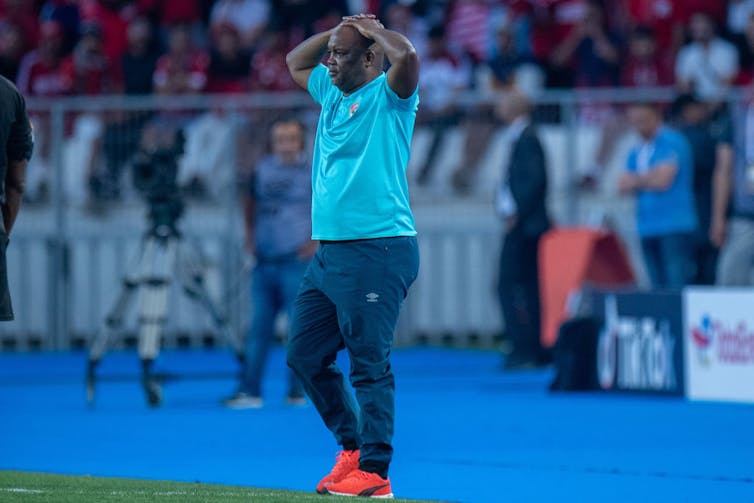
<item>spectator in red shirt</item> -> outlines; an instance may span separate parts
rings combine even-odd
[[[127,47],[127,30],[129,22],[134,18],[135,10],[124,5],[122,0],[80,0],[80,6],[82,21],[94,22],[102,27],[104,52],[111,61],[118,61],[125,52]]]
[[[146,15],[152,19],[158,21],[164,26],[170,26],[176,24],[183,24],[192,25],[201,21],[202,17],[201,5],[199,0],[137,0],[137,4],[139,12]]]
[[[120,88],[115,68],[112,62],[104,52],[103,35],[101,27],[97,23],[87,22],[82,24],[82,30],[80,39],[71,55],[67,57],[62,64],[61,69],[67,91],[73,94],[95,95],[115,93]]]
[[[633,31],[630,38],[628,48],[629,53],[623,65],[622,70],[621,85],[628,87],[651,87],[668,86],[673,84],[673,76],[672,61],[658,53],[656,40],[653,31],[648,27],[640,26]]]
[[[228,23],[222,22],[211,26],[211,37],[212,43],[209,68],[209,82],[206,90],[211,93],[239,93],[248,90],[248,79],[250,64],[250,54],[242,46],[241,36],[235,26]]]
[[[204,90],[207,84],[207,70],[209,62],[208,56],[202,51],[193,46],[188,26],[180,24],[170,28],[168,42],[168,52],[158,60],[154,76],[155,91],[162,94],[198,93]]]
[[[268,31],[260,42],[260,47],[253,57],[251,66],[250,87],[252,91],[265,91],[276,92],[298,90],[297,86],[291,77],[286,64],[286,56],[289,49],[287,33],[282,31]]]
[[[0,21],[0,74],[15,83],[17,77],[21,62],[25,52],[24,36],[22,30],[19,26],[7,21]]]
[[[67,89],[63,76],[60,70],[63,59],[63,31],[61,25],[54,21],[42,22],[40,29],[40,41],[37,49],[29,53],[22,59],[17,79],[17,87],[26,97],[54,97],[64,95]],[[50,118],[49,113],[38,113],[31,116],[35,131],[35,154],[29,164],[27,171],[27,189],[24,196],[28,201],[35,201],[44,199],[49,175],[50,141]]]
[[[0,20],[20,28],[22,36],[23,50],[27,51],[35,47],[39,40],[39,21],[35,13],[33,3],[25,0],[6,0],[0,2]]]
[[[552,52],[549,59],[556,71],[572,74],[573,84],[580,87],[611,86],[617,85],[619,81],[620,46],[618,37],[607,29],[604,9],[598,0],[590,0],[587,4],[587,8],[581,21],[571,30],[569,34]]]
[[[60,68],[63,58],[63,29],[59,23],[52,21],[42,23],[40,30],[40,40],[38,48],[25,56],[22,61],[17,80],[19,91],[26,96],[59,96],[64,94],[67,90]]]
[[[42,22],[49,21],[55,21],[59,23],[63,31],[64,36],[63,43],[63,49],[66,54],[72,50],[78,40],[80,29],[80,13],[78,5],[74,0],[48,0],[42,7],[40,13],[40,19]]]

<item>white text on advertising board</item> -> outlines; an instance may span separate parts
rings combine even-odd
[[[605,301],[605,326],[599,338],[597,359],[599,382],[602,389],[613,389],[667,391],[675,391],[677,387],[674,358],[675,341],[670,332],[669,320],[645,317],[619,316],[615,296],[606,296]]]

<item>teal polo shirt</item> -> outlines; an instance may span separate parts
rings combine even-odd
[[[308,90],[314,100],[322,106],[318,124],[313,155],[312,180],[312,240],[349,240],[416,235],[414,220],[410,209],[406,170],[410,154],[410,147],[419,99],[417,90],[408,98],[402,99],[389,87],[385,72],[347,97],[332,83],[325,65],[317,65],[310,74]]]

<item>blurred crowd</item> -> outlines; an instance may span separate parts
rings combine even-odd
[[[468,132],[463,165],[452,179],[456,189],[463,191],[496,125],[491,110],[460,110],[456,97],[467,90],[481,93],[515,87],[531,95],[542,89],[561,88],[675,86],[704,100],[722,99],[729,86],[750,84],[754,78],[754,0],[208,0],[0,0],[0,73],[15,82],[27,97],[122,94],[126,95],[273,92],[298,91],[287,70],[284,55],[306,36],[335,26],[343,15],[359,12],[376,12],[387,27],[403,33],[413,42],[422,60],[420,125],[434,132],[418,178],[419,184],[429,179],[446,130],[461,124]],[[72,199],[118,197],[120,172],[134,150],[159,147],[166,125],[184,130],[187,139],[180,183],[198,195],[218,192],[206,184],[219,183],[208,165],[221,162],[224,152],[216,138],[231,135],[228,123],[216,114],[206,114],[198,123],[195,116],[136,113],[118,117],[83,116],[66,126],[70,145],[61,154],[75,166],[66,170]],[[49,115],[36,115],[37,151],[30,175],[30,198],[44,199],[50,160]],[[609,130],[594,164],[611,151]]]
[[[0,5],[0,73],[19,84],[24,93],[35,96],[117,93],[241,92],[259,90],[283,91],[295,89],[285,68],[283,54],[308,35],[337,25],[341,16],[358,11],[376,12],[388,27],[407,34],[430,67],[441,60],[453,68],[450,88],[478,87],[492,82],[505,85],[525,74],[531,84],[545,87],[650,86],[677,84],[687,90],[693,87],[703,98],[717,95],[725,85],[750,83],[754,74],[754,1],[748,0],[268,0],[1,0]]]

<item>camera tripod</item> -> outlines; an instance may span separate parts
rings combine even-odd
[[[235,352],[239,360],[243,359],[242,343],[233,335],[227,322],[206,289],[203,268],[198,250],[191,249],[173,222],[169,224],[153,225],[143,238],[138,255],[137,266],[122,279],[121,291],[90,346],[86,378],[87,401],[90,405],[94,402],[97,366],[105,354],[115,333],[122,328],[125,316],[135,296],[139,294],[140,307],[138,318],[138,352],[141,362],[141,382],[148,405],[155,407],[160,405],[162,400],[162,388],[160,380],[152,371],[152,366],[159,353],[162,328],[166,318],[171,288],[174,281],[179,280],[186,295],[205,309],[226,341]]]

